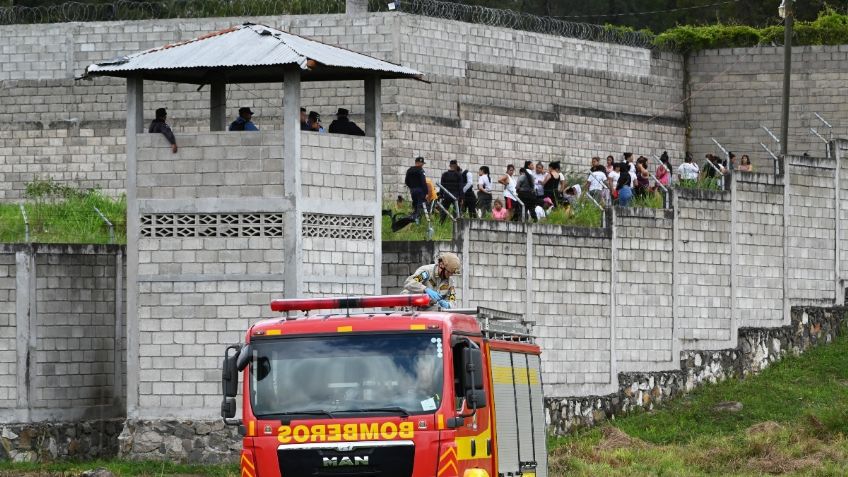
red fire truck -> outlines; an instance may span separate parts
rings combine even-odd
[[[271,309],[287,313],[286,317],[258,322],[247,331],[244,345],[228,346],[223,362],[223,399],[221,414],[228,424],[239,425],[244,444],[240,460],[241,477],[373,476],[390,477],[422,477],[547,476],[545,421],[540,371],[540,350],[522,316],[482,308],[444,312],[391,310],[350,313],[352,309],[428,306],[427,294],[371,297],[288,300],[273,300]],[[334,310],[331,314],[291,317],[293,311]],[[235,419],[239,379],[242,372],[241,419]]]

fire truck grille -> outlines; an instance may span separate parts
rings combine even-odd
[[[414,460],[414,445],[408,441],[396,442],[387,442],[363,443],[332,445],[306,445],[280,446],[278,453],[281,475],[285,477],[339,476],[350,477],[408,477],[412,475]]]

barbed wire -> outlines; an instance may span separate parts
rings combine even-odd
[[[0,7],[0,24],[26,24],[76,22],[241,16],[265,16],[291,14],[322,14],[345,13],[345,0],[177,0],[161,2],[117,0],[110,3],[98,3],[68,2],[56,5],[32,7],[18,6]],[[584,40],[618,44],[642,48],[652,48],[653,36],[640,32],[632,32],[613,27],[540,16],[509,10],[435,0],[369,0],[369,11],[387,11],[391,9],[418,15],[560,36]]]
[[[68,2],[55,5],[31,7],[23,6],[0,7],[0,24],[24,24],[158,19],[177,18],[194,18],[240,16],[265,16],[287,14],[320,14],[345,13],[345,0],[177,0],[161,2],[118,0],[110,3],[98,3]]]
[[[545,17],[516,11],[456,3],[439,0],[396,0],[395,5],[402,12],[438,18],[534,32],[592,41],[618,44],[641,48],[653,48],[653,36],[642,32],[624,31],[619,28],[602,25],[569,21],[551,17]]]

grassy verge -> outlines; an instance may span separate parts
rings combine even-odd
[[[95,190],[85,192],[69,193],[61,197],[56,197],[48,194],[31,196],[24,206],[30,229],[29,241],[37,243],[82,243],[105,244],[111,241],[109,227],[97,213],[95,207],[114,225],[114,243],[126,243],[126,198],[112,199],[104,196]],[[25,224],[18,204],[0,204],[0,243],[26,243]]]
[[[585,475],[634,476],[663,475],[696,476],[719,475],[749,476],[766,474],[840,476],[848,475],[848,341],[844,336],[832,344],[813,349],[800,357],[787,359],[766,369],[762,374],[742,381],[734,380],[702,388],[654,412],[637,414],[620,419],[602,428],[583,431],[578,435],[551,441],[551,475]],[[721,401],[739,401],[744,407],[739,413],[722,413],[713,409]]]
[[[141,461],[98,460],[86,462],[61,462],[45,464],[0,462],[0,477],[66,477],[79,476],[83,471],[101,468],[107,469],[119,477],[189,476],[194,477],[238,477],[238,465],[190,465],[165,462]]]

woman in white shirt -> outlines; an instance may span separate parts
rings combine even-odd
[[[680,180],[694,181],[698,180],[699,172],[699,168],[697,164],[693,160],[690,154],[687,154],[684,162],[679,166],[678,173]]]
[[[518,202],[518,196],[516,188],[517,182],[514,176],[515,168],[513,164],[507,165],[506,174],[497,181],[504,186],[504,196],[507,208],[511,215],[515,213],[516,206]]]
[[[486,166],[481,166],[478,172],[477,197],[478,201],[478,209],[483,214],[490,213],[492,206],[492,185],[490,177],[490,169]]]

